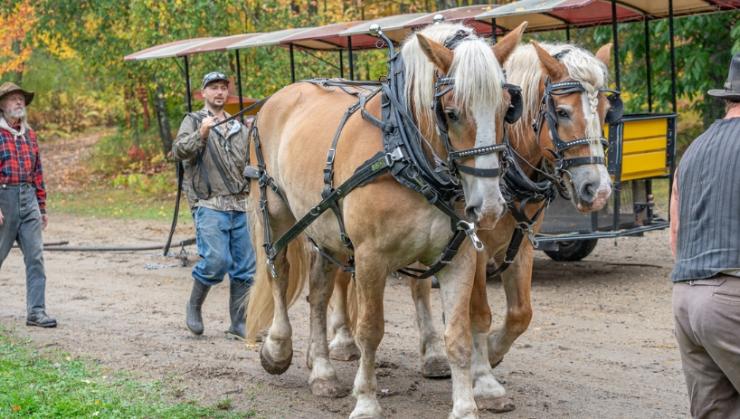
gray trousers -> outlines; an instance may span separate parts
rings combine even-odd
[[[14,242],[18,242],[23,254],[26,269],[27,313],[29,314],[45,310],[45,293],[46,277],[44,268],[41,213],[39,209],[34,186],[27,184],[21,185],[0,185],[0,208],[4,217],[4,222],[0,229],[0,269]]]
[[[722,275],[714,278],[677,283],[673,286],[673,310],[675,325],[675,334],[678,342],[690,400],[691,415],[695,418],[740,418],[740,278]]]

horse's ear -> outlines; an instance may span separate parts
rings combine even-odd
[[[551,80],[556,81],[563,79],[568,73],[566,66],[558,60],[552,56],[536,42],[532,41],[534,47],[544,70],[549,76]]]
[[[509,56],[519,44],[523,34],[528,24],[529,23],[525,21],[498,41],[493,47],[493,51],[499,63],[501,64],[505,63]]]
[[[432,63],[445,74],[448,73],[453,61],[454,53],[443,45],[427,38],[417,32],[417,39],[422,50]]]
[[[603,62],[608,69],[611,57],[612,43],[607,43],[598,49],[595,55],[597,59]]]

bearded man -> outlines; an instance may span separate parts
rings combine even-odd
[[[245,338],[245,300],[256,270],[254,250],[249,235],[246,211],[246,203],[248,183],[243,176],[248,157],[248,129],[236,119],[232,119],[223,109],[229,94],[229,80],[222,72],[210,72],[203,77],[202,90],[205,105],[202,110],[187,115],[182,122],[172,151],[175,159],[183,162],[184,172],[184,187],[195,223],[197,247],[201,259],[192,270],[193,285],[190,297],[186,305],[186,326],[194,335],[201,335],[204,330],[201,308],[211,287],[220,283],[228,272],[230,283],[229,309],[231,324],[227,332],[230,336]]]
[[[12,82],[5,82],[0,87],[0,269],[13,244],[17,241],[23,254],[26,271],[26,281],[27,325],[51,328],[58,326],[56,320],[46,314],[45,296],[46,278],[44,266],[42,230],[46,228],[48,220],[46,213],[46,195],[39,149],[36,134],[28,125],[26,117],[26,108],[32,101],[35,94],[24,90]]]

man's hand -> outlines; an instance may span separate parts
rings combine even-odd
[[[2,213],[2,210],[0,210],[0,225],[1,227],[4,223],[4,217]]]
[[[207,117],[203,119],[200,129],[200,133],[201,139],[206,140],[209,134],[211,128],[218,123],[219,119],[214,116],[212,117]]]
[[[42,220],[42,226],[44,230],[47,228],[48,222],[48,217],[46,214],[42,214],[41,218]]]

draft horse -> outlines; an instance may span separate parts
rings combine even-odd
[[[583,212],[598,211],[604,206],[611,192],[611,182],[605,165],[603,127],[621,119],[622,105],[618,93],[607,89],[607,73],[611,44],[604,45],[595,55],[573,45],[533,44],[518,46],[504,65],[509,82],[522,87],[523,115],[511,128],[508,134],[511,149],[509,167],[503,178],[503,191],[509,211],[492,230],[478,230],[486,249],[477,256],[475,281],[471,301],[471,312],[475,351],[473,361],[474,392],[478,401],[481,395],[493,395],[486,407],[496,410],[510,410],[514,407],[504,396],[506,391],[496,380],[490,369],[500,363],[516,339],[527,329],[532,317],[530,295],[534,248],[528,236],[539,230],[545,207],[558,192],[568,196],[577,210]],[[431,281],[409,279],[420,332],[421,371],[425,377],[449,377],[449,369],[441,343],[432,321],[429,299]],[[337,272],[329,327],[334,336],[330,344],[331,358],[342,360],[356,359],[359,355],[349,328],[356,299],[351,289],[348,296],[349,277],[342,272]],[[499,275],[503,282],[507,303],[506,317],[501,327],[491,332],[491,312],[487,301],[486,278]]]
[[[358,399],[350,418],[382,416],[376,396],[375,353],[384,333],[383,294],[387,274],[418,261],[434,268],[440,281],[446,319],[445,342],[453,381],[451,418],[478,417],[470,372],[472,341],[469,310],[477,250],[483,248],[475,232],[476,226],[492,228],[506,210],[499,183],[504,121],[511,104],[501,65],[519,42],[524,25],[508,35],[493,48],[463,25],[435,24],[406,39],[399,54],[391,53],[389,79],[376,89],[355,86],[350,83],[316,80],[293,84],[275,93],[260,111],[253,133],[252,160],[258,165],[246,174],[255,179],[250,200],[253,240],[266,249],[258,254],[258,272],[248,308],[247,324],[251,333],[271,324],[260,351],[263,368],[277,375],[288,369],[292,358],[292,332],[287,309],[308,276],[311,335],[306,361],[311,369],[309,383],[314,395],[341,396],[342,389],[329,358],[326,331],[326,310],[333,286],[334,261],[351,261],[358,297],[355,337],[361,356],[352,394]],[[286,243],[303,231],[323,257],[312,258],[303,241]],[[273,299],[263,297],[268,282]]]

